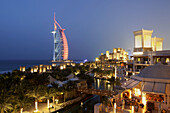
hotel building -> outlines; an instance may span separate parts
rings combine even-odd
[[[164,110],[168,111],[170,108],[170,50],[163,50],[163,38],[153,37],[152,36],[153,30],[147,30],[141,29],[143,30],[135,31],[134,34],[134,47],[133,56],[130,57],[133,59],[128,61],[126,67],[126,75],[130,76],[129,80],[122,84],[122,87],[126,88],[125,89],[125,91],[121,93],[121,97],[125,97],[125,94],[129,99],[134,98],[136,98],[148,109],[160,111]]]
[[[128,51],[127,53],[124,49],[120,48],[113,48],[113,52],[111,53],[108,52],[110,51],[106,51],[106,54],[101,53],[101,55],[95,59],[95,68],[99,67],[100,68],[103,70],[109,71],[113,71],[114,69],[114,74],[112,73],[113,74],[104,75],[100,76],[102,75],[97,75],[99,76],[106,79],[111,78],[113,75],[115,78],[115,80],[118,76],[120,79],[124,78],[124,73],[125,75],[126,70],[125,66],[128,59]]]
[[[117,66],[120,66],[121,63],[126,63],[128,59],[128,51],[127,53],[124,49],[120,48],[113,48],[113,52],[111,53],[108,52],[110,51],[106,51],[106,54],[100,53],[102,54],[98,57],[96,57],[95,62],[97,67],[99,67],[103,70],[112,70],[114,65],[117,64]]]
[[[146,109],[154,110],[159,111],[165,110],[170,112],[170,65],[164,65],[161,63],[157,63],[157,64],[150,66],[142,70],[139,74],[132,76],[131,76],[130,80],[125,82],[122,86],[122,88],[123,86],[126,90],[120,94],[122,95],[121,97],[125,99],[125,96],[132,100],[136,99],[145,106]],[[133,98],[135,99],[132,99]]]
[[[146,67],[150,66],[151,65],[158,63],[160,60],[163,64],[167,64],[169,62],[170,58],[170,50],[163,50],[163,38],[153,37],[152,36],[153,30],[146,30],[142,29],[142,30],[132,32],[134,33],[134,47],[133,56],[131,56],[132,60],[130,60],[127,62],[126,69],[126,75],[133,75],[137,74]]]

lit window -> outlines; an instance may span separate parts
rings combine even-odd
[[[157,62],[161,61],[160,60],[160,58],[157,58]]]
[[[151,47],[151,36],[147,35],[145,35],[144,38],[144,47]]]
[[[162,49],[162,42],[156,42],[156,51],[161,51]]]
[[[166,58],[166,63],[170,62],[169,61],[169,58]]]
[[[138,48],[142,47],[142,36],[141,35],[137,35],[136,37],[135,35],[135,47]]]
[[[140,58],[138,58],[137,61],[140,62]]]

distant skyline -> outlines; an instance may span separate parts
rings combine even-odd
[[[150,0],[132,1],[123,0],[119,1],[111,0],[47,0],[12,0],[10,1],[1,1],[0,8],[0,60],[41,60],[43,59],[48,60],[52,60],[53,54],[53,37],[51,33],[54,27],[53,26],[54,20],[53,22],[54,11],[56,15],[56,19],[63,29],[66,29],[65,32],[68,41],[69,51],[69,59],[74,59],[85,60],[83,59],[93,60],[101,54],[99,53],[109,50],[111,53],[113,48],[123,48],[127,51],[129,49],[133,50],[134,44],[134,38],[133,31],[142,29],[153,30],[153,36],[164,38],[164,50],[170,49],[170,6],[170,0],[159,1],[161,0]]]

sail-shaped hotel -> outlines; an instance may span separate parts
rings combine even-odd
[[[54,40],[54,48],[53,59],[54,63],[55,61],[59,62],[58,61],[60,62],[68,60],[68,45],[65,33],[64,32],[65,29],[62,29],[61,27],[55,19],[55,13],[54,16],[54,31],[50,32],[53,34]]]

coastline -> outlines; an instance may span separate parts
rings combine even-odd
[[[21,66],[26,66],[26,69],[33,66],[42,64],[47,65],[51,64],[53,63],[49,61],[51,60],[0,60],[0,74],[2,74],[10,72],[10,74],[13,70],[18,69],[19,71],[20,67]]]

